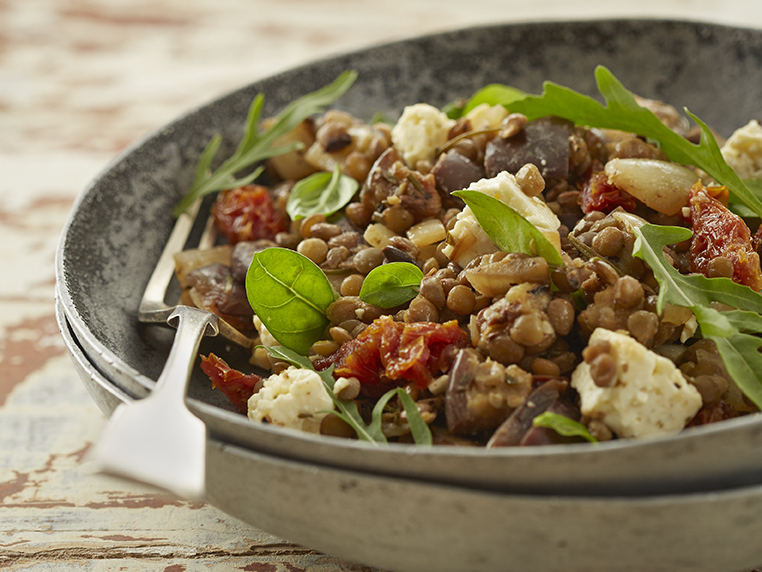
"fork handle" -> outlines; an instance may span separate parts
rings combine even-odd
[[[183,400],[187,391],[187,385],[201,341],[205,335],[215,335],[219,334],[218,317],[213,313],[188,306],[177,306],[166,321],[171,325],[176,326],[177,330],[173,344],[164,367],[151,394],[155,399],[165,395],[172,399],[177,399],[176,395],[181,395]]]

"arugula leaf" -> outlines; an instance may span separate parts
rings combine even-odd
[[[578,436],[590,442],[597,442],[597,440],[588,430],[584,425],[566,416],[551,412],[545,411],[533,419],[533,425],[535,426],[548,428],[553,430],[561,436],[572,437]]]
[[[326,315],[326,309],[338,297],[322,270],[308,258],[292,250],[274,247],[255,253],[247,274],[245,283],[248,300],[253,310],[276,340],[285,346],[305,356],[311,345],[321,337],[329,321]]]
[[[682,275],[668,263],[663,253],[663,247],[689,238],[692,233],[684,228],[646,224],[633,230],[636,236],[633,254],[648,264],[659,284],[657,310],[660,314],[666,303],[689,307],[696,317],[704,337],[715,342],[728,372],[739,387],[752,402],[762,409],[762,354],[757,351],[762,344],[762,339],[744,332],[762,333],[762,295],[745,286],[737,284],[726,278],[707,278],[702,275]],[[719,302],[737,309],[725,312],[720,312],[710,307],[712,302]]]
[[[261,173],[261,168],[240,179],[235,179],[235,174],[267,158],[287,153],[300,146],[296,143],[276,147],[272,147],[275,141],[296,127],[304,120],[321,111],[344,94],[354,82],[357,76],[356,71],[345,71],[332,83],[289,103],[277,117],[272,126],[264,132],[260,132],[260,118],[264,101],[264,95],[260,93],[254,99],[250,107],[245,125],[245,132],[234,154],[222,163],[216,171],[209,172],[210,166],[220,144],[220,136],[214,136],[202,153],[191,188],[183,199],[179,202],[174,211],[175,217],[183,212],[198,198],[217,191],[230,189],[250,183]]]
[[[334,392],[335,380],[333,376],[333,366],[325,370],[317,371],[311,361],[307,357],[282,346],[257,346],[264,348],[275,358],[301,368],[315,371],[320,377],[337,410],[329,412],[335,414],[356,431],[358,439],[376,444],[388,442],[382,431],[381,426],[383,410],[390,399],[396,394],[400,399],[407,416],[409,426],[415,443],[421,445],[432,445],[432,440],[431,432],[421,415],[413,399],[401,388],[394,388],[385,393],[377,402],[373,409],[371,423],[366,425],[359,413],[356,403],[352,400],[339,399]]]
[[[559,252],[537,228],[514,209],[504,202],[483,192],[471,190],[460,190],[450,194],[460,197],[471,210],[482,228],[497,247],[503,252],[519,252],[534,256],[542,256],[552,265],[562,265],[562,260]]]
[[[465,115],[479,105],[486,103],[491,106],[498,105],[507,106],[518,100],[524,98],[527,94],[519,89],[501,84],[493,83],[485,86],[474,93],[463,108],[461,114]]]
[[[423,271],[414,264],[405,262],[395,262],[378,266],[369,273],[363,282],[359,296],[362,301],[383,308],[392,308],[410,301],[417,295],[423,275]]]
[[[638,105],[633,94],[629,91],[604,66],[598,66],[595,71],[598,88],[607,103],[605,107],[593,99],[551,82],[544,82],[544,93],[540,96],[530,96],[510,104],[511,111],[522,113],[529,119],[552,115],[590,127],[616,129],[638,134],[656,140],[672,161],[700,168],[721,184],[727,186],[736,200],[758,215],[762,217],[762,202],[746,185],[725,161],[711,131],[704,122],[687,110],[688,114],[701,129],[700,145],[693,144],[667,127],[649,110]]]
[[[449,119],[458,119],[464,116],[480,104],[486,103],[492,106],[497,105],[507,106],[517,100],[524,98],[527,94],[519,89],[502,84],[494,83],[485,86],[473,93],[469,99],[463,98],[449,103],[443,107],[441,111],[447,115]]]
[[[345,206],[352,198],[359,188],[359,183],[353,178],[343,175],[337,165],[332,173],[328,172],[318,172],[298,181],[291,190],[286,206],[286,211],[292,220],[297,220],[316,214],[331,215]]]
[[[731,197],[728,207],[733,213],[745,219],[754,218],[760,218],[759,215],[744,205],[733,201],[734,197]],[[762,199],[762,179],[745,179],[743,180],[748,189],[758,198]]]
[[[687,228],[645,224],[639,228],[633,228],[636,237],[633,254],[648,263],[660,285],[657,308],[660,314],[666,303],[682,306],[700,306],[709,307],[712,302],[719,302],[739,309],[762,313],[762,296],[746,286],[738,284],[727,278],[708,278],[699,274],[686,276],[681,274],[664,259],[663,250],[665,246],[686,240],[692,236],[692,232]]]
[[[407,420],[414,442],[419,445],[432,445],[432,439],[431,431],[421,415],[414,400],[403,388],[397,387],[388,391],[380,397],[373,408],[371,422],[369,426],[373,432],[381,434],[382,419],[383,411],[390,399],[396,395],[399,398],[407,417]]]
[[[376,444],[388,442],[381,431],[380,426],[367,426],[360,415],[356,403],[352,400],[344,400],[337,397],[333,391],[335,383],[333,375],[333,366],[325,370],[317,371],[310,360],[305,356],[297,353],[283,346],[257,346],[265,348],[274,358],[287,362],[297,367],[314,371],[319,375],[327,392],[331,398],[337,410],[329,412],[336,415],[356,431],[358,439]]]
[[[419,445],[432,445],[432,435],[427,423],[423,419],[414,400],[404,389],[398,387],[395,390],[406,413],[407,420],[414,442]]]

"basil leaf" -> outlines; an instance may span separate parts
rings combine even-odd
[[[340,169],[337,165],[332,173],[322,172],[315,173],[299,181],[292,187],[286,206],[286,211],[292,220],[297,220],[315,214],[329,215],[336,212],[348,204],[359,188],[359,184],[355,179],[341,174]]]
[[[498,105],[507,106],[518,100],[526,97],[526,93],[518,89],[501,84],[494,83],[486,85],[474,93],[462,110],[461,114],[465,115],[479,105],[486,103],[491,106]]]
[[[697,117],[686,109],[686,113],[699,125],[702,134],[700,144],[694,144],[665,126],[651,111],[639,105],[632,94],[604,66],[598,66],[595,71],[598,88],[606,103],[605,107],[593,99],[551,82],[545,82],[543,94],[539,96],[529,96],[510,105],[511,112],[523,113],[529,119],[552,115],[590,127],[616,129],[638,134],[657,141],[664,152],[675,162],[695,166],[703,170],[719,183],[728,187],[733,197],[759,216],[762,216],[762,201],[754,194],[725,161],[710,129]]]
[[[565,416],[556,413],[545,411],[533,419],[533,425],[535,426],[548,428],[553,430],[561,436],[570,437],[581,437],[590,442],[597,442],[597,440],[588,430],[584,425]]]
[[[251,307],[275,339],[285,346],[305,356],[311,345],[320,338],[329,322],[326,316],[326,309],[336,298],[336,294],[323,271],[308,258],[294,251],[283,248],[268,248],[255,254],[246,276],[246,292]]]
[[[410,301],[417,295],[423,275],[422,271],[414,264],[406,262],[394,262],[377,267],[368,274],[363,282],[359,296],[362,301],[383,308],[392,308]]]
[[[259,126],[264,97],[261,93],[255,97],[250,107],[245,125],[245,132],[234,154],[230,157],[215,171],[209,172],[209,168],[219,146],[218,135],[213,138],[202,153],[191,188],[183,199],[179,202],[174,211],[175,217],[183,212],[198,198],[217,191],[230,189],[241,185],[240,180],[232,180],[238,172],[268,158],[287,153],[300,146],[296,143],[273,148],[274,141],[289,132],[310,116],[320,112],[344,94],[354,82],[357,76],[356,71],[345,71],[332,83],[289,103],[277,117],[272,126],[264,132],[260,132]],[[254,180],[251,175],[244,180]]]
[[[537,228],[514,209],[504,202],[485,193],[472,190],[460,190],[450,194],[460,197],[468,206],[487,235],[500,250],[506,252],[519,252],[534,256],[542,256],[552,265],[562,265],[562,260],[559,252]]]
[[[381,432],[379,427],[366,426],[358,410],[356,403],[352,400],[344,400],[337,397],[333,390],[335,383],[333,375],[333,365],[325,370],[317,371],[308,358],[282,346],[258,346],[266,349],[274,358],[287,362],[294,366],[315,371],[320,377],[337,410],[329,412],[336,415],[356,431],[358,439],[376,444],[386,442],[386,438]]]
[[[741,331],[762,332],[762,295],[745,286],[737,284],[726,278],[707,278],[702,275],[682,275],[666,261],[663,252],[664,246],[690,238],[692,233],[687,229],[646,224],[633,230],[636,236],[633,254],[648,264],[659,284],[657,310],[661,313],[665,303],[689,307],[696,317],[704,337],[714,341],[728,373],[743,392],[756,406],[762,408],[762,355],[757,350],[762,344],[762,339]],[[726,312],[720,312],[709,307],[712,302],[719,302],[737,309]]]

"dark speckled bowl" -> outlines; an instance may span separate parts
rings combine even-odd
[[[726,136],[762,112],[762,32],[699,23],[637,20],[522,24],[476,28],[393,43],[321,61],[251,84],[184,116],[130,148],[99,175],[80,196],[63,233],[57,260],[57,295],[73,334],[91,362],[110,382],[134,396],[144,395],[162,368],[174,332],[168,328],[137,323],[138,300],[174,222],[170,212],[189,185],[198,155],[214,132],[224,136],[223,154],[232,149],[239,136],[249,103],[258,91],[266,94],[266,114],[274,114],[294,98],[328,83],[346,68],[360,71],[358,82],[337,105],[365,119],[379,111],[394,119],[406,104],[424,101],[440,106],[489,82],[501,82],[538,93],[547,79],[594,94],[593,68],[603,63],[634,92],[689,108]],[[762,482],[762,416],[756,415],[686,431],[676,436],[646,440],[516,449],[417,448],[400,444],[379,448],[363,443],[315,436],[252,423],[231,411],[200,373],[190,384],[191,407],[207,424],[214,439],[254,451],[336,468],[502,491],[538,494],[634,495],[724,489]],[[219,340],[202,349],[226,352]]]

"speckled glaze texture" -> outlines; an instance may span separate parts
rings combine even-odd
[[[425,100],[437,106],[467,95],[488,82],[503,82],[537,94],[548,79],[593,95],[595,65],[604,64],[628,87],[639,94],[686,107],[725,135],[762,113],[762,32],[689,22],[631,20],[613,21],[519,24],[469,29],[380,46],[308,65],[246,86],[183,117],[130,148],[103,171],[79,197],[60,242],[57,263],[57,296],[74,337],[94,367],[116,386],[135,396],[143,395],[162,369],[174,333],[168,328],[137,323],[138,301],[173,224],[172,209],[188,187],[198,156],[211,135],[221,132],[225,142],[220,157],[231,151],[239,137],[248,106],[257,92],[266,94],[265,115],[277,113],[288,101],[331,82],[343,69],[358,69],[360,79],[336,105],[366,119],[379,111],[395,119],[405,105]],[[252,424],[232,412],[203,376],[197,375],[191,385],[192,408],[205,420],[214,437],[262,452],[361,471],[516,492],[612,495],[681,492],[762,483],[762,420],[755,416],[689,431],[675,437],[643,441],[508,450],[416,449],[397,444],[380,451],[361,443],[322,438]]]

